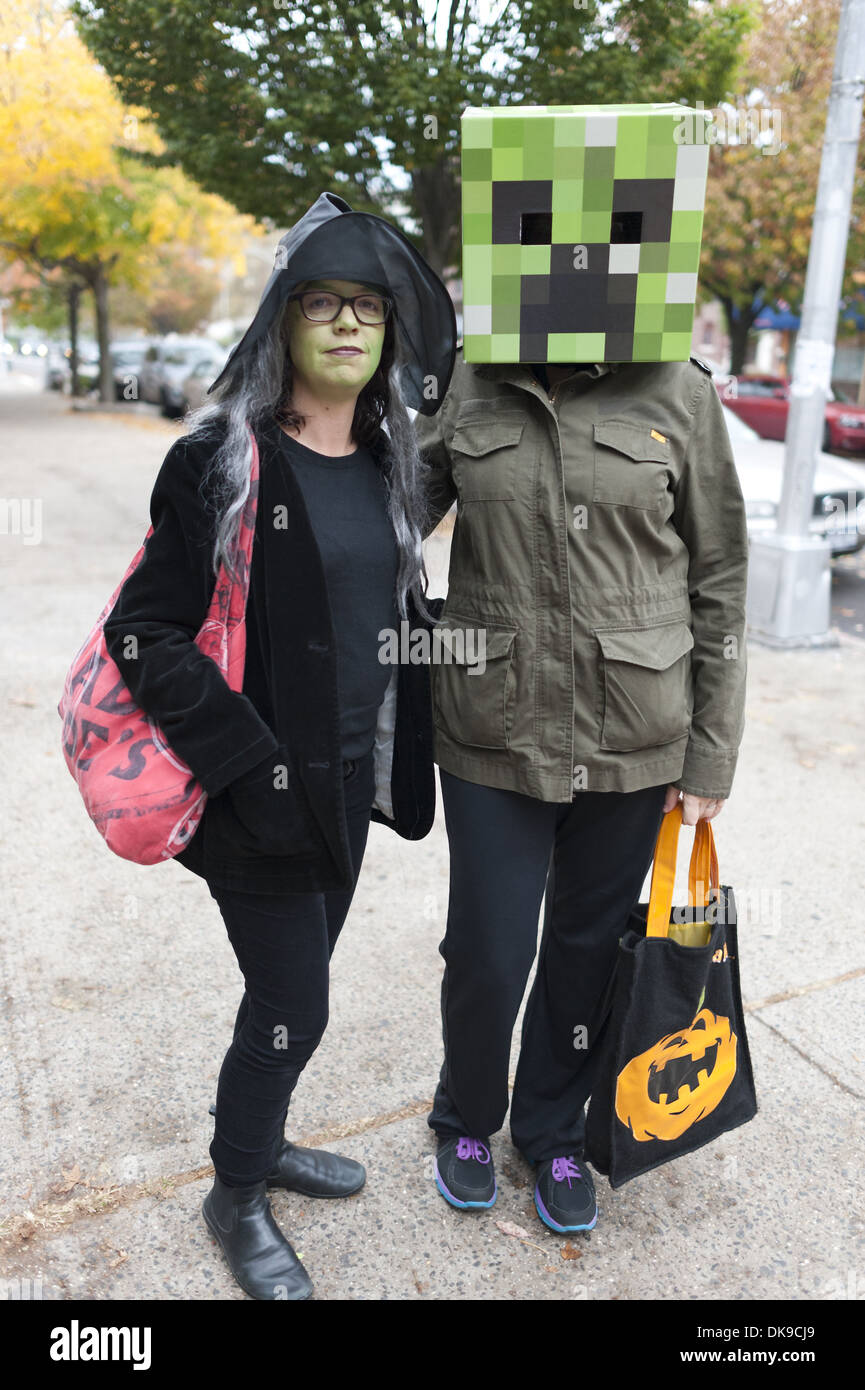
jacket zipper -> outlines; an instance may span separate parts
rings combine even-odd
[[[573,601],[570,583],[569,540],[567,510],[567,499],[564,489],[564,462],[558,423],[558,417],[554,408],[554,400],[562,384],[571,378],[566,378],[556,384],[548,396],[547,403],[555,420],[557,448],[566,529],[565,534],[565,573],[568,597],[568,611],[571,622],[571,640],[570,644],[571,664],[571,681],[572,703],[570,722],[569,776],[571,796],[573,796],[575,674],[574,665],[573,632]],[[538,394],[540,398],[543,389],[539,385]]]

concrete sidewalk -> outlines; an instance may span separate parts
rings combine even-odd
[[[862,1172],[865,1053],[857,1035],[865,974],[860,889],[865,823],[862,777],[865,742],[865,643],[844,635],[836,649],[776,653],[751,643],[747,727],[732,797],[714,825],[723,881],[734,886],[738,902],[742,981],[760,1109],[754,1122],[614,1192],[599,1176],[597,1229],[568,1241],[545,1228],[535,1214],[529,1168],[513,1149],[506,1129],[492,1141],[501,1195],[489,1212],[459,1213],[443,1202],[432,1182],[433,1137],[425,1122],[441,1059],[438,950],[447,908],[448,858],[441,804],[432,834],[415,845],[374,824],[352,910],[333,959],[330,1025],[292,1100],[287,1133],[298,1142],[331,1145],[367,1164],[368,1186],[354,1198],[329,1204],[277,1192],[273,1213],[306,1262],[319,1299],[861,1299],[864,1291]],[[3,495],[42,501],[39,541],[13,534],[0,537],[6,604],[2,682],[6,796],[0,945],[4,1012],[0,1149],[0,1279],[37,1281],[44,1299],[243,1299],[199,1213],[210,1182],[211,1101],[243,986],[221,919],[204,883],[175,863],[143,869],[113,857],[90,823],[62,757],[57,706],[66,669],[148,528],[147,502],[156,471],[179,427],[150,416],[74,414],[55,396],[0,400],[5,449]],[[690,831],[685,831],[676,900],[685,901]],[[429,542],[430,566],[442,573],[448,536]]]

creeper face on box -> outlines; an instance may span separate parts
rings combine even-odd
[[[708,158],[701,112],[673,103],[612,106],[467,108],[462,115],[462,196],[464,357],[467,362],[665,361],[689,359],[696,294]]]

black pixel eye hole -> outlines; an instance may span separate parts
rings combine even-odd
[[[530,212],[521,214],[520,221],[520,244],[526,245],[533,244],[551,244],[552,212]]]
[[[633,244],[640,243],[641,239],[643,215],[641,211],[632,212],[613,212],[611,220],[610,244],[617,244],[626,243]]]

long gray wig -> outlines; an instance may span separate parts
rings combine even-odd
[[[301,418],[291,409],[292,368],[288,350],[288,316],[284,311],[203,406],[187,415],[190,437],[199,440],[217,434],[225,436],[213,454],[204,483],[216,509],[216,530],[212,566],[217,576],[222,562],[233,572],[231,559],[240,516],[249,491],[252,453],[246,422],[255,428],[276,418],[291,423]],[[400,618],[407,619],[407,596],[410,591],[423,621],[435,622],[424,601],[429,582],[422,552],[422,538],[428,515],[425,482],[428,466],[420,458],[415,432],[402,397],[400,382],[402,364],[393,319],[396,308],[387,319],[379,369],[357,397],[352,433],[359,443],[368,445],[381,427],[386,434],[385,475],[389,514],[398,546],[396,597]]]

